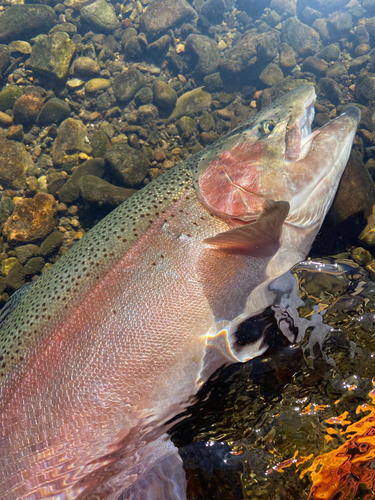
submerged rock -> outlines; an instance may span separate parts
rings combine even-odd
[[[68,162],[78,163],[80,153],[91,154],[92,150],[91,146],[87,142],[87,130],[85,125],[80,120],[76,120],[72,118],[68,118],[63,121],[59,127],[57,135],[51,153],[55,165],[61,165]]]
[[[140,184],[144,179],[150,166],[150,162],[146,155],[142,153],[142,152],[131,147],[126,144],[117,144],[107,151],[105,155],[105,158],[111,170],[122,185],[129,186]]]
[[[4,13],[0,16],[0,43],[5,42],[9,42],[13,40],[27,40],[41,33],[48,32],[53,26],[57,18],[55,11],[50,7],[46,5],[38,5],[31,4],[27,5],[13,5],[7,8]]]
[[[29,60],[28,61],[28,67],[34,71],[35,73],[47,78],[62,80],[67,78],[70,62],[75,52],[76,46],[66,33],[58,32],[37,40],[34,46]]]
[[[190,34],[186,40],[186,56],[190,58],[190,63],[194,71],[203,75],[207,75],[216,71],[219,62],[220,54],[218,47],[215,41],[207,36],[202,35]]]
[[[108,31],[112,31],[116,30],[119,26],[119,22],[117,18],[116,14],[110,3],[104,0],[97,0],[92,3],[83,7],[80,12],[82,19],[91,25],[101,30]]]
[[[55,200],[52,195],[44,193],[38,193],[31,199],[15,198],[15,207],[13,215],[9,217],[4,226],[4,234],[9,241],[31,242],[45,237],[54,229]]]
[[[88,77],[88,78],[97,76],[100,72],[100,66],[98,62],[89,57],[80,57],[75,60],[73,67],[74,74],[79,76]]]
[[[80,180],[83,176],[88,175],[93,175],[97,177],[102,177],[105,172],[105,160],[102,158],[95,158],[86,161],[79,165],[77,169],[73,173],[65,184],[61,188],[58,193],[59,200],[64,203],[71,203],[79,199],[80,193]]]
[[[55,231],[52,233],[45,239],[41,245],[40,250],[41,254],[45,257],[55,252],[60,248],[63,243],[64,239],[62,233],[59,231]]]
[[[1,91],[0,92],[0,111],[5,111],[13,108],[14,104],[19,97],[24,93],[22,91],[18,86],[14,85],[10,85],[6,87]]]
[[[113,84],[113,88],[114,94],[117,100],[121,102],[126,102],[132,99],[135,95],[141,88],[146,86],[146,80],[143,74],[139,70],[135,69],[130,69],[119,74],[115,76]]]
[[[2,78],[4,71],[8,68],[10,61],[11,52],[10,48],[6,45],[0,45],[0,79]]]
[[[137,192],[137,190],[124,188],[122,187],[116,186],[98,177],[91,175],[86,175],[80,178],[80,184],[81,196],[86,203],[97,205],[106,205],[117,206],[119,205],[133,194]]]
[[[200,112],[211,108],[212,98],[210,94],[202,90],[202,88],[197,88],[182,95],[177,99],[176,106],[171,116],[171,119],[177,119],[183,116],[195,116]]]
[[[13,112],[14,122],[26,126],[33,124],[36,120],[43,106],[44,100],[41,95],[36,92],[32,92],[23,95],[19,97],[15,103],[13,108]]]
[[[162,35],[167,31],[174,28],[183,22],[188,22],[197,17],[197,13],[189,4],[186,0],[152,0],[147,7],[147,8],[140,18],[140,30],[146,34],[148,40],[151,41]]]
[[[177,99],[177,94],[175,90],[167,83],[160,79],[155,79],[153,86],[153,96],[154,102],[159,109],[166,112],[170,112],[174,109]]]
[[[26,173],[29,168],[33,167],[33,162],[30,155],[23,144],[3,138],[1,138],[0,157],[0,184],[4,187],[16,189],[22,189],[26,187]]]
[[[297,16],[286,20],[283,24],[281,40],[291,46],[298,54],[307,56],[308,55],[313,55],[320,47],[320,38],[318,33],[311,27],[300,22]]]
[[[58,123],[64,120],[69,117],[70,113],[70,106],[60,99],[55,97],[48,100],[44,105],[41,110],[37,119],[37,124],[42,126],[47,125],[54,123]]]

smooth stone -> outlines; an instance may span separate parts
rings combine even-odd
[[[4,187],[15,189],[21,189],[26,188],[26,171],[34,166],[31,156],[23,144],[3,138],[1,139],[0,156],[0,184]]]
[[[69,117],[71,111],[69,105],[62,100],[55,97],[48,100],[44,105],[41,110],[37,119],[37,124],[42,126],[49,125],[53,123],[59,123]]]
[[[105,170],[105,160],[102,158],[95,158],[86,161],[79,165],[77,169],[73,173],[59,191],[58,194],[59,200],[64,203],[72,203],[79,199],[80,193],[80,180],[83,176],[88,175],[93,175],[97,177],[101,177],[104,176]]]
[[[55,11],[50,7],[46,5],[29,4],[27,5],[12,5],[6,9],[0,17],[0,43],[5,42],[9,42],[15,40],[29,40],[39,34],[47,32],[52,28],[57,18]]]
[[[215,121],[213,117],[210,113],[203,113],[203,115],[199,118],[198,123],[200,128],[203,132],[207,132],[213,129],[215,125]]]
[[[335,43],[334,44],[330,44],[326,46],[318,53],[317,57],[323,59],[327,62],[331,62],[335,61],[339,58],[340,54],[340,49],[339,44]]]
[[[85,88],[86,92],[91,93],[95,93],[99,91],[108,89],[111,85],[111,83],[109,80],[102,78],[95,78],[90,80],[85,84]]]
[[[153,85],[153,96],[154,102],[159,109],[163,111],[167,111],[171,112],[174,108],[177,100],[177,94],[175,90],[167,83],[160,79],[155,79]]]
[[[140,106],[137,112],[137,122],[141,125],[149,124],[150,123],[154,122],[157,118],[159,113],[157,107],[152,104],[148,104]]]
[[[151,104],[153,101],[153,92],[151,88],[147,86],[140,89],[134,97],[136,105],[139,106],[147,104]]]
[[[266,67],[261,73],[259,77],[262,83],[266,84],[265,85],[270,87],[283,80],[284,79],[284,75],[282,71],[278,65],[274,63],[269,63]]]
[[[66,33],[59,32],[41,38],[37,40],[34,46],[29,60],[27,66],[37,74],[50,79],[62,80],[67,77],[71,60],[76,50],[76,46]]]
[[[75,90],[81,87],[85,84],[85,81],[78,78],[74,78],[69,80],[66,82],[66,87],[67,87],[72,90]]]
[[[56,166],[69,162],[78,163],[80,153],[91,154],[92,150],[91,146],[86,142],[87,138],[87,131],[86,127],[81,121],[72,118],[68,118],[59,125],[57,136],[53,145],[51,153],[53,161]]]
[[[176,125],[183,139],[189,139],[195,131],[197,127],[195,120],[187,116],[182,116],[176,123]]]
[[[102,205],[118,206],[132,195],[137,192],[137,190],[124,188],[122,187],[116,186],[98,177],[91,175],[87,175],[80,178],[80,185],[81,195],[85,203],[97,205],[101,206]]]
[[[12,53],[18,52],[26,55],[31,53],[32,49],[31,45],[28,42],[20,40],[15,40],[17,41],[14,41],[9,44],[9,48]]]
[[[205,17],[209,22],[211,24],[221,24],[225,11],[225,4],[224,0],[206,0],[202,7],[200,11],[200,15]]]
[[[113,83],[113,87],[114,95],[118,101],[123,102],[130,101],[139,90],[147,85],[146,80],[144,76],[139,70],[135,69],[130,69],[115,76]]]
[[[42,271],[42,270],[44,266],[45,262],[44,258],[39,256],[40,257],[34,257],[30,259],[27,263],[24,268],[25,275],[34,275]]]
[[[23,265],[30,259],[34,257],[39,256],[41,255],[41,251],[40,247],[34,244],[26,244],[28,245],[19,246],[15,248],[15,250],[16,256],[19,262]]]
[[[75,60],[73,66],[73,70],[74,74],[85,77],[94,77],[100,74],[100,66],[98,62],[88,57],[80,57]]]
[[[186,40],[186,55],[190,60],[190,64],[193,70],[202,75],[207,75],[215,72],[218,66],[220,56],[220,52],[216,43],[213,39],[203,35],[190,34]]]
[[[164,35],[158,39],[154,42],[149,44],[147,47],[147,56],[149,60],[158,62],[163,60],[166,55],[168,51],[171,39],[170,35]]]
[[[1,111],[0,112],[0,124],[4,126],[10,126],[13,122],[13,117]]]
[[[145,154],[125,144],[118,144],[111,147],[105,154],[105,159],[112,173],[116,176],[120,183],[126,187],[138,184],[140,184],[144,179],[150,166],[150,162]]]
[[[175,108],[171,116],[171,119],[177,119],[184,115],[189,116],[194,116],[203,111],[211,108],[212,98],[210,94],[202,90],[202,88],[197,88],[193,90],[181,95],[177,100]]]
[[[6,277],[6,288],[14,291],[20,289],[25,283],[25,278],[26,274],[24,269],[22,265],[18,262],[16,262],[12,267]]]
[[[89,24],[93,25],[100,30],[108,31],[112,31],[116,30],[119,26],[119,22],[117,18],[116,14],[114,10],[108,2],[104,0],[97,0],[91,4],[83,6],[80,12],[81,18]]]
[[[104,157],[106,151],[111,147],[111,143],[108,137],[103,130],[99,130],[95,131],[91,139],[92,152],[92,156],[95,158]]]
[[[54,231],[45,239],[41,245],[40,250],[41,254],[45,257],[59,250],[64,241],[63,234],[59,231]]]
[[[343,102],[343,98],[342,93],[340,87],[336,81],[330,78],[321,78],[319,81],[319,87],[321,92],[325,94],[328,99],[332,104],[337,105]]]

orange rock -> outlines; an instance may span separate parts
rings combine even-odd
[[[4,234],[9,241],[15,241],[30,242],[44,238],[54,230],[54,220],[56,201],[52,195],[44,193],[38,193],[31,199],[19,198],[15,198],[15,208],[12,216],[9,217],[4,226]]]

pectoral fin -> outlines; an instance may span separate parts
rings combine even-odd
[[[282,226],[289,212],[290,204],[285,201],[281,201],[265,200],[263,207],[263,211],[255,222],[244,225],[219,234],[213,237],[204,240],[205,243],[216,246],[219,250],[225,250],[232,253],[236,253],[258,257],[271,257],[276,253],[279,247],[279,239],[281,234]]]

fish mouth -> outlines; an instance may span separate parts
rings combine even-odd
[[[293,162],[300,159],[302,155],[306,154],[308,146],[311,146],[311,140],[314,135],[311,130],[315,114],[316,93],[312,86],[303,86],[304,95],[302,96],[302,110],[298,113],[294,113],[290,118],[287,126],[285,140],[285,159],[288,161]],[[300,106],[296,105],[298,111]]]

